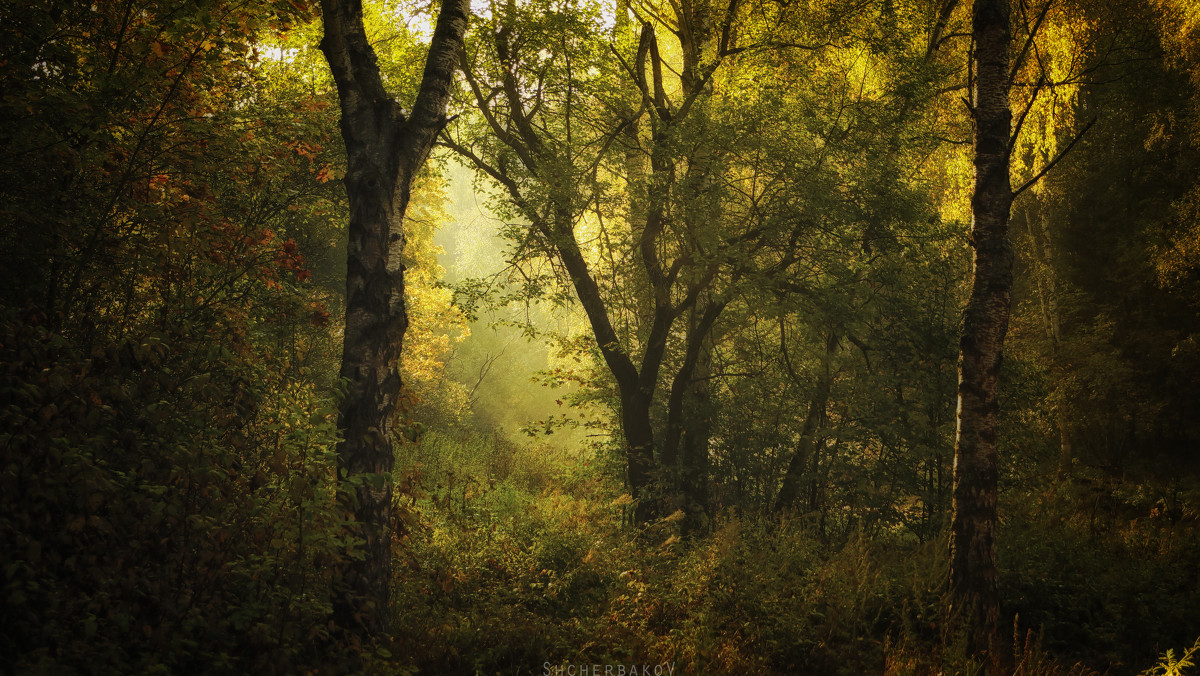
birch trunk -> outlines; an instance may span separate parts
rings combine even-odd
[[[386,92],[364,28],[361,0],[321,0],[324,36],[320,45],[336,82],[341,110],[341,130],[347,153],[346,187],[350,209],[345,328],[341,371],[347,390],[339,410],[339,427],[344,437],[338,448],[338,475],[352,520],[353,534],[361,539],[365,556],[348,560],[333,603],[335,621],[348,635],[364,642],[387,636],[391,570],[392,428],[402,384],[398,365],[407,324],[401,254],[405,243],[401,223],[407,209],[412,181],[426,159],[439,132],[446,123],[445,113],[469,12],[468,0],[443,0],[420,88],[410,116]]]
[[[972,290],[965,313],[960,347],[958,406],[954,470],[953,512],[950,545],[950,596],[952,616],[964,624],[971,650],[996,666],[1002,662],[1002,648],[998,633],[999,603],[994,540],[997,500],[997,392],[1003,345],[1009,320],[1013,254],[1007,233],[1012,195],[1009,173],[1011,123],[1009,70],[1010,10],[1008,0],[975,0],[973,11],[974,65],[974,146],[975,182],[972,200],[974,261]]]

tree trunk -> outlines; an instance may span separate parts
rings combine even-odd
[[[339,427],[344,437],[338,448],[338,475],[347,509],[352,512],[353,534],[362,540],[364,557],[349,559],[333,601],[335,622],[353,639],[364,642],[387,636],[391,570],[392,428],[402,384],[398,364],[407,323],[401,255],[405,240],[400,226],[408,204],[411,184],[446,122],[445,112],[469,11],[468,0],[443,0],[420,87],[411,117],[386,93],[363,25],[361,0],[322,0],[324,35],[321,45],[337,85],[341,111],[341,129],[347,152],[346,187],[350,209],[345,328],[341,372],[348,388],[339,410]]]
[[[1039,232],[1034,230],[1033,223],[1034,215],[1028,207],[1025,211],[1026,228],[1031,242],[1031,252],[1035,262],[1035,279],[1042,312],[1043,327],[1047,338],[1051,341],[1052,361],[1057,371],[1061,362],[1061,319],[1060,294],[1054,263],[1054,254],[1048,217],[1042,209],[1036,216],[1040,224]],[[1061,482],[1069,478],[1073,462],[1073,449],[1070,437],[1070,423],[1065,404],[1060,396],[1055,406],[1054,417],[1059,434],[1060,454],[1056,479]]]
[[[708,492],[709,450],[711,435],[711,381],[712,341],[711,336],[705,339],[692,376],[686,403],[688,410],[684,425],[681,454],[681,493],[685,518],[682,523],[682,532],[686,536],[704,533],[710,525]]]
[[[822,356],[822,370],[818,377],[815,390],[801,430],[801,437],[787,469],[772,510],[778,513],[793,508],[800,493],[805,469],[814,453],[817,445],[816,433],[825,416],[832,385],[832,375],[831,360],[839,342],[837,333],[831,331],[826,340],[825,352]],[[797,377],[788,362],[788,369],[793,378]],[[786,360],[786,344],[782,344],[782,348]]]
[[[619,379],[618,386],[621,404],[621,423],[626,445],[627,484],[635,504],[633,518],[635,524],[644,525],[661,514],[654,489],[655,471],[654,451],[656,445],[651,417],[653,394],[642,389],[638,382]]]
[[[997,498],[997,392],[1003,345],[1009,319],[1012,276],[1012,251],[1007,232],[1012,195],[1009,174],[1011,115],[1009,104],[1009,70],[1010,12],[1008,0],[975,0],[973,11],[974,62],[975,182],[972,200],[973,220],[974,272],[972,290],[965,313],[960,347],[957,431],[955,449],[953,511],[950,545],[950,609],[953,617],[964,625],[971,650],[991,663],[993,670],[1004,661],[998,630],[999,604],[994,538]]]
[[[580,249],[574,234],[571,215],[559,205],[553,228],[548,227],[544,230],[568,273],[606,364],[615,379],[621,404],[620,417],[626,445],[627,479],[631,497],[635,500],[634,521],[639,524],[647,523],[656,515],[656,509],[651,494],[655,442],[651,413],[654,395],[654,380],[648,386],[625,349],[613,325],[601,291]]]
[[[667,426],[660,459],[661,469],[670,475],[672,495],[666,496],[671,510],[682,509],[685,515],[683,531],[690,534],[702,531],[707,523],[707,474],[710,431],[709,419],[711,350],[714,342],[712,331],[726,305],[727,301],[707,299],[702,309],[693,306],[687,329],[683,362],[671,381],[667,405]]]

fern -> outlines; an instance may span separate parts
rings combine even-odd
[[[1185,676],[1190,673],[1189,668],[1195,666],[1193,659],[1200,650],[1200,638],[1198,638],[1192,647],[1185,650],[1177,659],[1174,650],[1168,649],[1158,664],[1143,672],[1138,676]]]

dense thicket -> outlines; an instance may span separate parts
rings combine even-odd
[[[0,548],[4,553],[4,664],[15,673],[290,670],[317,659],[306,642],[323,633],[330,559],[345,547],[332,506],[332,367],[336,354],[327,323],[339,304],[332,262],[342,199],[322,175],[335,163],[324,150],[331,126],[323,101],[263,59],[259,42],[311,17],[302,6],[285,3],[106,3],[6,3],[0,61],[6,90],[0,124],[4,264],[0,286],[3,338]]]
[[[413,183],[402,222],[408,325],[399,367],[405,386],[390,420],[395,470],[368,480],[393,484],[389,636],[371,646],[346,646],[332,605],[346,562],[364,555],[336,478],[348,210],[336,88],[321,53],[317,8],[305,2],[103,1],[92,4],[11,2],[0,8],[0,550],[0,671],[7,673],[290,673],[358,668],[389,673],[541,673],[546,665],[673,663],[680,673],[972,673],[980,664],[947,600],[959,340],[972,272],[971,208],[971,3],[898,0],[875,2],[495,2],[476,5],[439,150]],[[999,378],[997,567],[1001,640],[1015,673],[1137,673],[1200,636],[1200,466],[1200,314],[1200,23],[1186,0],[1010,2],[1012,317]],[[426,6],[367,3],[364,24],[387,96],[414,101],[434,17]]]

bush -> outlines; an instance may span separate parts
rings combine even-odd
[[[273,380],[261,369],[218,347],[204,349],[184,335],[157,335],[86,353],[33,318],[6,313],[0,319],[0,543],[3,553],[5,619],[0,635],[0,655],[15,673],[202,673],[259,670],[292,671],[315,657],[303,647],[320,631],[328,603],[326,574],[320,563],[342,547],[332,506],[332,417],[310,391]]]

